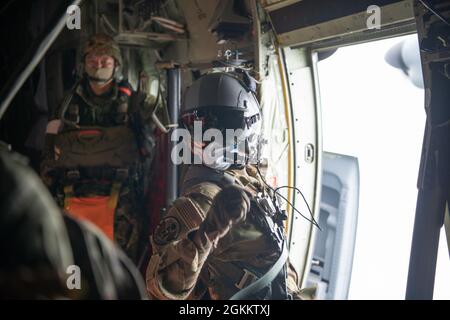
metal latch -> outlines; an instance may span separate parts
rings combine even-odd
[[[310,143],[305,146],[305,161],[308,163],[312,163],[314,160],[314,146]]]

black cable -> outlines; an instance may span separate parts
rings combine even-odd
[[[424,0],[419,0],[420,3],[432,13],[435,15],[446,24],[449,26],[450,26],[450,21],[448,20],[437,11],[435,7],[431,4]]]
[[[277,195],[287,202],[293,209],[296,212],[302,217],[309,222],[315,226],[321,231],[323,231],[322,230],[319,225],[315,220],[309,205],[306,200],[302,192],[297,188],[296,187],[284,186],[274,189],[266,182],[261,173],[259,167],[259,162],[257,162],[256,167],[258,174],[263,182],[274,194],[274,196]],[[311,220],[304,215],[297,209],[295,207],[290,201],[277,191],[282,188],[289,188],[294,189],[301,194],[306,204],[308,209],[311,216]]]
[[[275,189],[275,190],[279,196],[281,194],[277,192],[279,189],[286,188],[296,190],[302,197],[306,205],[311,216],[311,220],[308,220],[312,222],[321,232],[322,230],[319,225],[314,218],[312,212],[308,203],[304,195],[300,190],[300,189],[296,187],[286,186],[282,186]],[[284,198],[283,195],[282,198]]]
[[[284,187],[288,188],[292,188],[294,187],[285,186],[277,188],[276,190],[271,187],[265,180],[260,172],[259,167],[259,162],[257,165],[257,171],[263,182],[269,189],[288,203],[294,210],[296,212],[306,220],[317,227],[318,227],[320,231],[321,229],[317,222],[314,220],[313,215],[311,211],[309,206],[304,197],[302,198],[304,199],[310,213],[312,220],[308,218],[304,215],[297,209],[295,207],[290,201],[281,194],[277,190]],[[303,195],[296,187],[296,190],[302,194],[303,197]]]
[[[294,210],[296,212],[299,214],[306,220],[315,226],[321,231],[323,231],[322,230],[319,225],[315,220],[307,202],[302,193],[297,188],[288,186],[281,186],[283,187],[279,187],[275,190],[276,194],[286,201]],[[302,214],[299,210],[294,207],[292,203],[287,200],[287,198],[286,198],[278,192],[279,191],[277,190],[283,188],[289,188],[297,190],[302,196],[308,208],[309,212],[311,216],[311,219],[308,218]]]

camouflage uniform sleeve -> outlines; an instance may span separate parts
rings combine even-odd
[[[176,200],[158,226],[152,238],[153,252],[146,274],[147,289],[151,298],[158,299],[185,299],[189,297],[196,284],[203,266],[213,246],[210,240],[197,229],[209,212],[214,196],[221,190],[217,185],[205,183],[184,196]]]
[[[74,102],[75,93],[79,85],[78,81],[69,91],[65,92],[62,100],[56,108],[50,113],[46,129],[44,147],[41,159],[40,171],[41,177],[44,181],[47,186],[50,186],[51,180],[48,174],[50,169],[49,164],[54,160],[55,156],[54,143],[56,135],[63,130],[64,126],[62,119],[62,113],[66,106],[68,107],[70,104]]]
[[[53,180],[49,173],[52,169],[52,165],[55,160],[55,141],[58,133],[62,130],[64,126],[58,114],[61,106],[49,119],[46,130],[44,140],[44,146],[42,152],[40,166],[40,174],[41,178],[47,187],[51,187]]]
[[[71,98],[71,92],[65,94],[63,101],[49,117],[45,135],[44,146],[41,158],[40,169],[40,174],[41,178],[47,187],[51,186],[53,182],[49,174],[51,167],[50,163],[54,160],[54,143],[56,135],[63,127],[61,120],[61,113],[64,103],[67,103],[67,99]]]
[[[49,165],[54,158],[54,135],[48,134],[46,134],[45,139],[44,149],[43,150],[40,165],[40,175],[42,180],[47,187],[51,187],[53,183],[53,179],[50,175],[51,166]]]

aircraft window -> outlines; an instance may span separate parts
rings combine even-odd
[[[321,98],[323,141],[323,151],[349,155],[358,158],[360,175],[360,191],[357,233],[349,295],[349,299],[404,299],[405,294],[417,194],[417,181],[426,116],[424,108],[424,91],[421,73],[417,34],[340,48],[334,54],[318,63],[318,72]],[[436,279],[435,298],[450,298],[449,279],[445,280],[439,273]],[[450,277],[448,253],[445,242],[440,248],[439,257],[444,255],[447,259],[438,259],[437,273],[443,272],[442,263],[446,263],[446,274]],[[441,241],[445,241],[445,231],[441,232]]]

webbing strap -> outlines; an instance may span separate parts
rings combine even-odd
[[[67,210],[69,209],[70,201],[71,197],[72,199],[74,195],[74,189],[72,184],[70,185],[66,185],[64,188],[64,209]]]
[[[283,246],[283,250],[279,258],[269,270],[259,279],[243,289],[239,291],[230,298],[230,300],[242,300],[247,299],[251,296],[257,293],[273,282],[284,266],[287,260],[288,256],[288,250],[284,241]]]
[[[110,197],[108,203],[108,207],[111,209],[115,209],[118,203],[119,196],[122,183],[115,181],[117,182],[113,182],[111,189]]]

